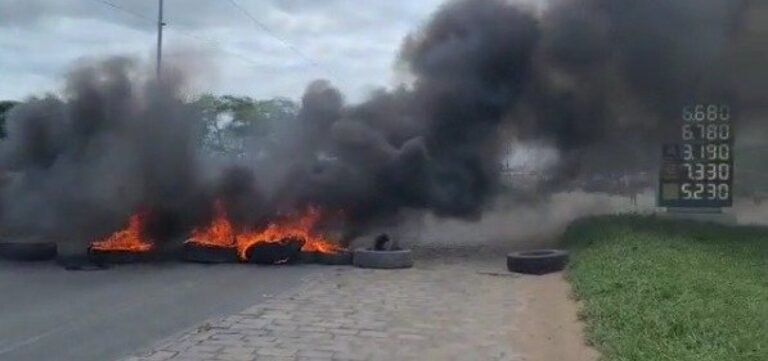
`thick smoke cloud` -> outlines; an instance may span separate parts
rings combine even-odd
[[[553,171],[552,187],[560,187],[574,177],[604,170],[653,171],[659,144],[677,124],[680,109],[688,102],[730,102],[738,107],[741,94],[727,74],[730,56],[745,44],[736,41],[751,5],[742,0],[553,0],[540,14],[503,0],[454,0],[440,7],[426,24],[405,39],[397,60],[413,80],[393,90],[376,91],[362,104],[346,104],[343,95],[325,80],[308,85],[297,122],[283,124],[259,161],[245,162],[212,178],[202,169],[197,147],[199,119],[194,110],[176,99],[180,76],[161,85],[141,79],[143,72],[128,59],[116,59],[77,70],[69,76],[66,96],[32,99],[12,112],[7,137],[0,150],[4,167],[19,171],[23,176],[3,189],[2,227],[61,235],[90,236],[114,225],[139,206],[153,210],[158,231],[185,230],[211,215],[211,198],[222,198],[239,227],[257,227],[279,215],[313,205],[344,217],[345,239],[351,239],[409,209],[426,210],[438,216],[478,219],[498,188],[498,166],[504,141],[533,141],[548,144],[560,151],[561,165]]]
[[[302,120],[309,124],[317,124],[313,138],[327,140],[316,145],[333,156],[335,160],[314,168],[301,201],[345,210],[354,225],[366,225],[370,222],[393,216],[404,207],[429,209],[442,216],[478,217],[495,184],[496,128],[522,92],[531,66],[531,57],[538,35],[535,18],[512,7],[494,1],[478,6],[465,2],[445,6],[423,30],[405,41],[400,60],[409,65],[417,80],[411,88],[401,88],[392,92],[380,91],[364,104],[343,107],[334,96],[331,103],[323,101],[328,95],[311,86],[304,98]],[[336,114],[329,122],[328,114]]]
[[[497,187],[497,171],[502,141],[511,140],[500,133],[500,128],[512,132],[512,140],[545,142],[559,150],[562,160],[559,167],[553,171],[552,190],[565,186],[572,178],[606,170],[654,171],[659,145],[677,125],[680,110],[688,102],[739,103],[724,74],[729,51],[748,6],[742,1],[717,0],[695,1],[644,1],[574,0],[552,1],[541,15],[503,0],[472,1],[460,0],[445,3],[422,29],[405,38],[398,61],[414,79],[411,85],[388,92],[377,92],[364,104],[345,106],[331,128],[330,137],[320,132],[318,137],[328,140],[340,163],[323,174],[325,184],[336,185],[336,189],[310,186],[306,189],[323,189],[322,193],[310,195],[311,201],[350,211],[358,225],[392,216],[404,208],[426,209],[440,216],[478,218]],[[312,89],[304,96],[316,103]]]
[[[198,124],[194,110],[176,99],[175,89],[181,85],[181,78],[170,74],[164,86],[142,78],[144,72],[135,61],[125,58],[115,58],[98,63],[80,67],[69,74],[63,97],[50,95],[43,98],[34,98],[13,109],[7,122],[8,137],[0,145],[0,159],[3,168],[15,175],[2,189],[2,228],[4,233],[29,233],[64,241],[74,239],[87,240],[120,227],[129,214],[138,209],[152,210],[151,227],[160,232],[191,222],[189,211],[201,208],[195,205],[199,193],[197,162],[197,140]]]
[[[532,137],[550,138],[566,159],[560,177],[566,178],[582,172],[609,169],[650,170],[657,161],[657,147],[677,126],[683,105],[694,103],[730,103],[738,107],[736,94],[727,84],[727,66],[728,52],[738,37],[739,26],[748,9],[745,1],[706,0],[702,1],[649,1],[568,0],[556,2],[542,18],[543,37],[537,53],[537,78],[523,107],[532,113],[529,128]]]

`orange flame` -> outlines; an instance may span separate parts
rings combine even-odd
[[[228,218],[222,200],[216,200],[214,204],[215,216],[211,223],[205,227],[200,228],[196,228],[192,231],[191,238],[187,243],[195,243],[193,244],[209,247],[234,248],[236,246],[235,241],[235,233],[231,223]]]
[[[236,236],[236,241],[239,257],[244,260],[247,259],[247,250],[251,247],[259,243],[279,243],[292,238],[302,239],[305,243],[302,247],[302,251],[309,252],[334,253],[340,252],[344,249],[324,237],[313,232],[313,228],[321,217],[320,211],[316,208],[310,207],[305,214],[297,218],[289,218],[286,220],[271,223],[263,229],[244,233]]]
[[[146,252],[152,250],[152,243],[144,240],[142,235],[144,227],[145,217],[142,213],[136,213],[130,217],[128,227],[114,233],[105,239],[91,243],[91,249],[98,251],[114,251],[137,252]]]

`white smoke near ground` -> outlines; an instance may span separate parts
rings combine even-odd
[[[413,247],[438,248],[474,248],[479,246],[510,251],[538,248],[555,247],[559,245],[562,234],[573,221],[585,217],[622,214],[666,217],[670,215],[665,209],[656,207],[656,192],[653,188],[638,192],[636,202],[627,196],[577,191],[552,194],[547,199],[537,203],[513,203],[487,211],[482,219],[476,222],[471,222],[459,219],[445,219],[426,214],[410,215],[401,227],[380,230],[398,235],[404,244]],[[699,219],[696,214],[689,217],[678,215],[684,219],[696,219],[728,225],[751,226],[768,226],[768,201],[758,201],[748,198],[739,198],[734,200],[734,207],[724,210],[723,214]],[[359,245],[364,246],[373,240],[368,238],[359,240]]]
[[[427,213],[414,211],[405,215],[401,221],[388,227],[381,227],[378,232],[387,233],[400,240],[401,245],[413,247],[440,248],[463,247],[498,247],[510,250],[538,247],[548,247],[557,245],[560,235],[571,222],[582,217],[615,214],[652,214],[656,211],[655,202],[655,194],[651,189],[638,193],[637,204],[630,197],[600,193],[590,193],[578,191],[551,194],[537,202],[528,202],[518,203],[513,201],[507,204],[501,203],[485,212],[483,218],[477,221],[441,218]],[[368,246],[377,234],[373,233],[368,237],[358,239],[355,246]]]

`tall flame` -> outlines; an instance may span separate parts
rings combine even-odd
[[[196,228],[192,231],[191,238],[187,243],[192,243],[203,246],[212,247],[233,248],[236,246],[235,241],[235,233],[231,223],[228,218],[225,208],[221,200],[216,200],[214,204],[215,217],[206,227]]]
[[[314,227],[320,218],[321,214],[317,208],[309,207],[305,214],[295,217],[290,217],[284,220],[270,223],[269,225],[262,229],[244,233],[236,236],[236,241],[239,257],[244,260],[247,259],[247,250],[254,245],[261,243],[279,243],[284,242],[289,239],[300,239],[304,241],[301,251],[310,252],[335,253],[340,252],[342,248],[324,237],[313,232]]]
[[[145,219],[145,215],[141,213],[135,213],[129,219],[128,225],[126,228],[116,232],[105,239],[91,243],[91,250],[102,251],[114,251],[137,252],[146,252],[152,249],[152,243],[143,239],[143,234]]]

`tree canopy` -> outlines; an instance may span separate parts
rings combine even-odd
[[[245,139],[259,139],[263,141],[267,141],[276,124],[294,119],[298,113],[299,106],[294,102],[285,98],[275,98],[267,100],[259,100],[244,96],[235,96],[231,95],[217,96],[206,94],[197,99],[195,103],[202,110],[204,131],[203,144],[206,149],[214,152],[228,154],[237,154],[242,153]]]
[[[267,142],[276,124],[293,120],[298,115],[299,105],[289,99],[283,98],[276,98],[264,100],[255,99],[250,97],[229,95],[217,96],[210,94],[205,94],[193,101],[193,105],[198,107],[203,115],[203,145],[207,150],[219,153],[234,155],[242,152],[246,139],[251,139]],[[0,102],[0,138],[5,137],[5,124],[9,110],[20,102],[4,100]]]

